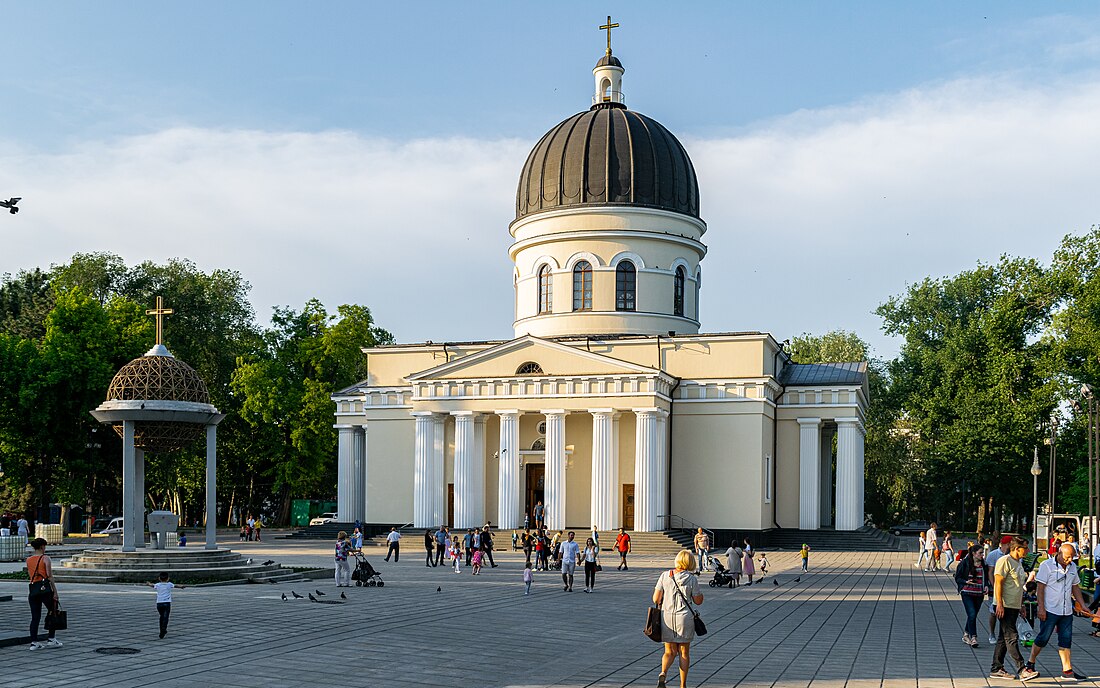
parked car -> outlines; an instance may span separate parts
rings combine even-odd
[[[118,534],[123,532],[123,517],[117,517],[110,520],[110,522],[106,528],[100,531],[100,534]]]
[[[913,535],[927,531],[930,527],[930,522],[922,520],[913,520],[903,524],[895,525],[889,528],[889,532],[896,536],[909,535]]]
[[[338,514],[335,512],[329,512],[321,514],[321,515],[310,520],[309,526],[324,525],[338,521]]]

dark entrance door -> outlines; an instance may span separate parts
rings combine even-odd
[[[544,492],[545,464],[527,463],[526,468],[525,507],[524,513],[529,515],[531,525],[533,528],[535,523],[534,514],[534,508],[541,500],[545,506]]]
[[[634,484],[623,484],[622,505],[622,527],[627,530],[633,530],[634,526]]]
[[[454,483],[448,483],[447,508],[446,524],[450,527],[453,527],[454,521]]]

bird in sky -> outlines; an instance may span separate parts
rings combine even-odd
[[[294,591],[291,591],[292,596],[296,599],[302,599],[302,596],[298,594]]]
[[[16,207],[17,203],[21,200],[21,197],[12,197],[5,201],[0,201],[0,208],[4,208],[9,209],[9,213],[13,215],[17,214],[20,209]]]
[[[318,590],[313,591],[319,596],[324,596],[327,595],[319,590]]]

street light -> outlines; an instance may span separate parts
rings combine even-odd
[[[1037,484],[1038,476],[1042,473],[1038,458],[1038,447],[1035,446],[1033,462],[1030,471],[1033,476],[1033,507],[1031,523],[1033,532],[1032,542],[1036,552],[1038,551],[1037,542],[1037,528],[1036,524],[1037,516]]]

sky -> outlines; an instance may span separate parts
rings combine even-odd
[[[262,322],[276,305],[363,303],[400,342],[505,339],[512,335],[513,295],[508,248],[516,185],[526,154],[544,132],[591,103],[591,68],[603,52],[606,14],[615,17],[614,50],[626,67],[623,88],[628,106],[660,121],[681,139],[696,165],[707,232],[701,301],[703,331],[769,331],[779,339],[841,328],[857,332],[882,356],[895,355],[901,343],[884,335],[875,308],[920,280],[952,275],[1009,254],[1047,261],[1063,237],[1100,222],[1100,4],[1080,2],[763,3],[573,2],[404,3],[243,1],[230,3],[0,2],[6,28],[0,44],[0,197],[22,196],[20,215],[0,214],[0,274],[64,263],[76,252],[111,251],[131,262],[187,257],[204,270],[235,268],[252,285],[251,299]]]

